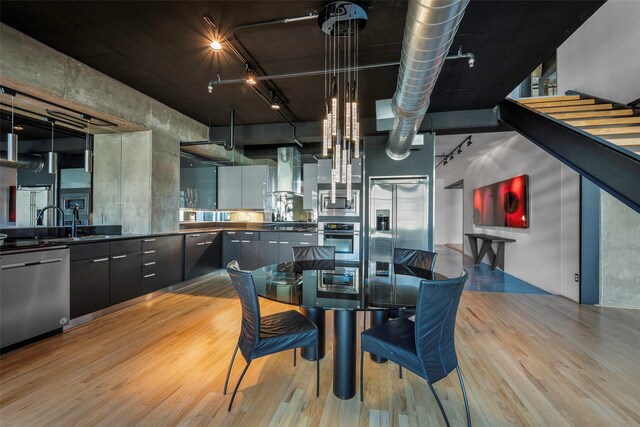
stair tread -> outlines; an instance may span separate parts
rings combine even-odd
[[[580,95],[566,95],[562,96],[556,96],[536,97],[520,98],[515,101],[524,104],[534,103],[538,102],[561,101],[576,100],[580,99]]]
[[[636,138],[607,138],[606,140],[617,145],[622,146],[640,146],[640,137]]]
[[[625,127],[618,127],[602,128],[588,129],[584,129],[585,131],[594,135],[606,135],[629,134],[636,134],[636,133],[640,134],[640,126],[627,126]]]
[[[584,120],[568,120],[564,122],[570,125],[577,127],[600,126],[612,125],[623,124],[631,124],[640,123],[640,115],[635,117],[611,118],[604,118]]]
[[[548,102],[530,103],[524,104],[527,106],[534,109],[550,107],[572,106],[585,105],[592,105],[596,103],[594,99],[578,99],[580,100],[558,101]]]
[[[543,113],[556,113],[569,112],[588,111],[607,110],[611,110],[613,107],[613,105],[609,103],[610,104],[596,104],[580,106],[553,107],[545,108],[541,108],[536,111]]]
[[[584,112],[562,113],[558,113],[548,114],[552,117],[561,120],[575,119],[592,118],[603,118],[621,116],[633,116],[633,109],[617,109],[615,110],[591,111]]]

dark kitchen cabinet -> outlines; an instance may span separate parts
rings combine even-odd
[[[222,232],[205,232],[205,247],[206,247],[203,260],[203,267],[208,269],[208,273],[215,270],[221,268],[222,246]]]
[[[224,232],[223,236],[222,249],[222,264],[223,268],[226,268],[227,264],[233,260],[237,260],[240,265],[240,268],[244,268],[242,264],[240,259],[242,251],[241,246],[240,236],[235,232]]]
[[[158,237],[156,243],[156,249],[157,253],[155,266],[157,290],[173,285],[182,281],[183,277],[184,247],[184,236],[180,235],[168,236]]]
[[[74,245],[70,249],[70,315],[72,319],[106,308],[110,305],[109,255],[110,251],[109,243]]]
[[[141,261],[142,257],[141,252],[141,241],[138,239],[118,241],[111,243],[110,272],[110,306],[142,295],[141,287],[142,277]]]
[[[294,242],[287,238],[284,240],[281,239],[278,245],[278,263],[294,261],[293,260],[292,246],[298,246],[297,242]]]
[[[258,268],[260,265],[260,241],[256,240],[241,240],[241,250],[239,263],[242,270],[252,270]]]
[[[279,263],[279,243],[276,237],[276,240],[260,240],[260,266],[264,266]]]

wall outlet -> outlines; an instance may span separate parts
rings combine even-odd
[[[575,282],[579,282],[579,275],[580,274],[576,273],[574,275],[574,280]]]

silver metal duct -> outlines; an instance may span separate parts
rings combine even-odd
[[[413,140],[427,111],[431,94],[469,0],[409,0],[397,87],[392,102],[392,108],[395,119],[385,150],[388,156],[396,161],[407,157]]]
[[[41,172],[44,167],[44,160],[40,157],[21,155],[19,155],[17,161],[11,161],[4,158],[0,159],[0,167],[12,168],[13,169],[20,169],[31,170],[35,173]]]

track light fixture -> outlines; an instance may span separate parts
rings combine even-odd
[[[223,48],[222,44],[221,43],[218,39],[213,39],[210,44],[209,46],[213,51],[218,52],[222,50]]]
[[[256,73],[252,69],[247,66],[247,69],[244,81],[247,85],[253,86],[257,85],[258,81],[258,77]]]
[[[213,91],[213,80],[211,80],[208,85],[208,93],[212,93]]]
[[[272,91],[271,92],[271,108],[274,110],[280,110],[283,103],[281,99],[278,97],[279,96]]]
[[[435,166],[437,167],[441,165],[446,165],[454,159],[454,153],[458,155],[462,154],[462,148],[465,143],[468,148],[472,143],[472,135],[470,135],[457,145],[447,154],[442,154],[443,160]]]

